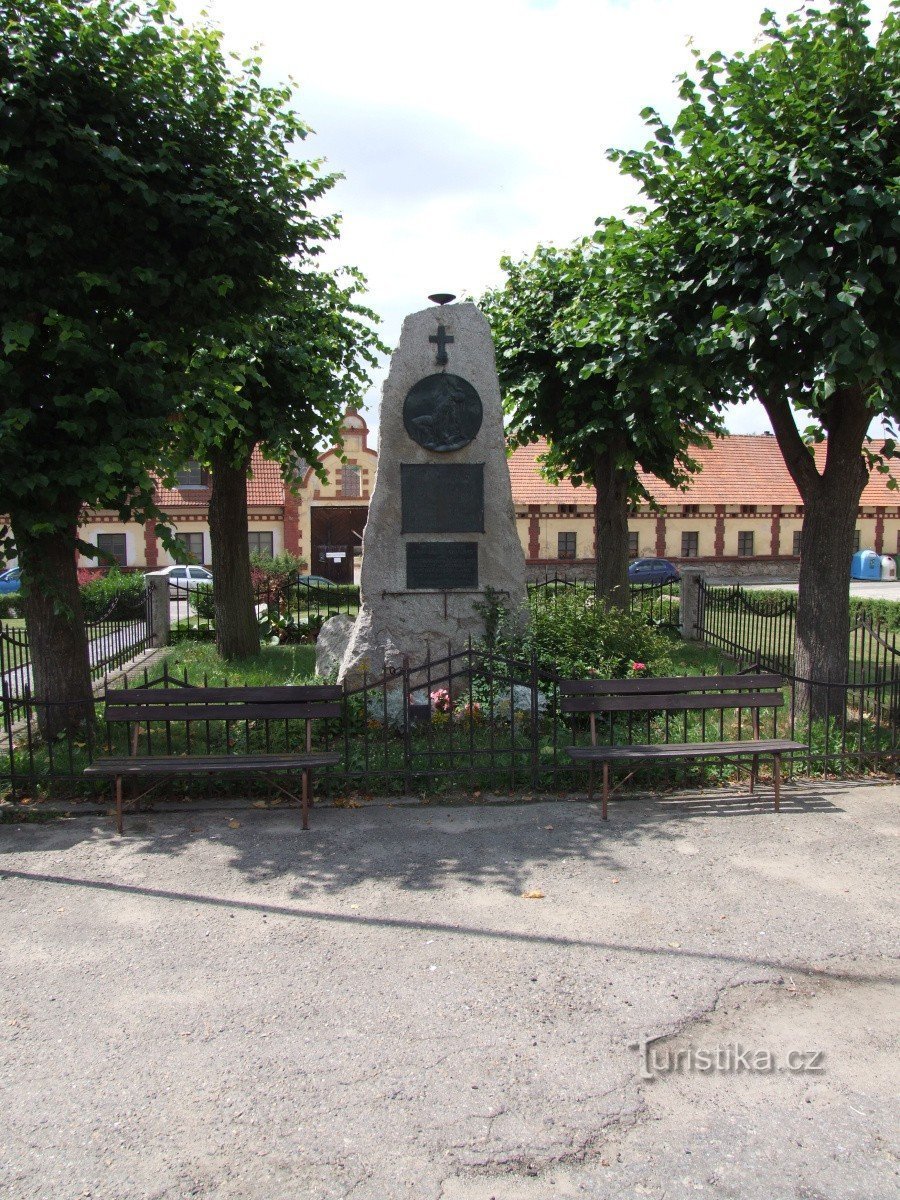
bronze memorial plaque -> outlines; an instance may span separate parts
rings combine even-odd
[[[478,587],[478,542],[408,542],[406,546],[407,580],[407,590],[449,590],[457,588],[474,589]]]
[[[430,463],[426,464],[401,464],[402,533],[484,533],[484,463],[468,464]]]
[[[413,440],[425,449],[436,452],[450,452],[468,445],[478,433],[482,423],[483,412],[481,400],[475,388],[465,379],[452,373],[436,373],[419,380],[408,392],[404,401],[403,414],[405,430]]]

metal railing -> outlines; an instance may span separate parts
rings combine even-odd
[[[319,722],[314,733],[316,746],[341,751],[341,764],[322,771],[318,786],[324,795],[439,793],[443,789],[584,791],[585,772],[574,766],[566,748],[589,743],[589,728],[584,717],[559,712],[559,674],[533,657],[521,662],[472,646],[344,684],[342,720]],[[801,704],[804,680],[785,678],[784,707],[763,714],[762,736],[789,736],[805,746],[785,759],[786,774],[847,776],[875,770],[897,773],[900,714],[897,678],[829,687],[825,713],[812,719]],[[16,792],[72,797],[98,795],[98,785],[83,779],[83,768],[99,754],[128,754],[126,727],[104,723],[102,703],[79,707],[41,705],[26,693],[24,720],[11,721],[11,697],[3,696],[5,721],[0,756],[0,781]],[[298,735],[285,721],[251,720],[214,723],[159,722],[142,729],[140,753],[268,753],[296,748]],[[737,739],[750,736],[747,713],[737,709],[711,722],[705,712],[681,711],[653,716],[622,714],[611,720],[607,738],[621,743]],[[727,760],[696,760],[667,766],[640,766],[636,785],[657,788],[734,780],[749,764]],[[230,794],[233,784],[226,780],[178,780],[177,797],[196,792]],[[206,679],[169,676],[148,679],[145,671],[142,686],[206,685]],[[64,732],[50,741],[41,737],[42,716]],[[241,785],[256,794],[268,794],[264,779]]]
[[[148,588],[137,600],[132,596],[116,598],[102,615],[85,623],[91,679],[97,680],[134,659],[150,646],[153,624],[153,594]],[[24,627],[0,622],[0,693],[4,706],[4,720],[15,722],[27,717],[33,689],[32,658],[27,632]]]

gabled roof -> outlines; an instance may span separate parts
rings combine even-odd
[[[285,489],[279,464],[265,459],[258,449],[254,449],[251,461],[252,477],[248,479],[247,491],[249,506],[283,506]],[[157,488],[156,503],[165,512],[186,508],[206,507],[209,502],[209,488]]]
[[[652,476],[639,471],[640,480],[653,498],[661,505],[697,504],[708,506],[717,504],[796,505],[801,503],[798,491],[788,472],[775,437],[763,435],[728,435],[714,439],[711,448],[697,448],[693,456],[701,467],[684,491],[671,487]],[[541,441],[515,450],[509,462],[514,503],[522,505],[595,504],[595,490],[587,486],[576,488],[567,480],[555,487],[542,477],[537,458],[547,450],[547,442]],[[873,473],[862,495],[860,505],[896,507],[900,503],[900,492],[887,488],[888,476]],[[824,444],[815,447],[818,462],[824,458],[826,448]]]

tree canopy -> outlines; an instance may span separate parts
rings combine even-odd
[[[210,505],[217,649],[227,658],[246,656],[258,650],[258,627],[254,616],[247,532],[246,477],[253,449],[258,446],[267,458],[280,462],[286,485],[295,485],[298,462],[303,459],[319,472],[318,449],[323,437],[336,442],[345,408],[359,402],[380,345],[372,327],[377,318],[355,298],[365,280],[350,268],[335,272],[317,269],[312,262],[295,264],[289,287],[273,293],[270,311],[237,331],[237,343],[209,347],[211,366],[200,371],[201,384],[188,400],[173,446],[175,461],[191,458],[207,463],[213,471]]]
[[[143,5],[130,0],[24,0],[0,8],[0,145],[0,261],[5,282],[0,301],[0,430],[8,467],[0,481],[0,512],[9,514],[24,575],[24,600],[33,656],[36,693],[86,702],[90,692],[74,567],[75,527],[83,504],[138,518],[152,512],[152,475],[186,394],[193,387],[192,370],[211,345],[234,343],[236,328],[268,311],[272,291],[289,287],[294,261],[322,231],[310,208],[331,182],[315,162],[302,161],[293,151],[308,130],[293,109],[291,89],[263,85],[259,60],[229,61],[218,32],[207,24],[185,26],[169,0]]]
[[[594,236],[566,249],[539,247],[531,257],[520,262],[501,261],[508,278],[504,286],[481,299],[494,331],[500,380],[510,418],[510,437],[521,445],[545,437],[550,441],[544,467],[552,479],[564,476],[594,484],[597,490],[596,552],[598,589],[602,595],[624,604],[627,572],[627,507],[645,495],[637,474],[637,466],[675,486],[684,483],[695,466],[690,452],[720,427],[701,374],[687,359],[669,276],[669,247],[663,226],[631,225],[612,219],[600,222]],[[682,387],[677,406],[670,401],[672,372],[681,373]]]
[[[682,110],[670,126],[651,108],[642,113],[655,135],[642,150],[612,152],[624,171],[639,181],[649,206],[641,216],[648,226],[664,228],[672,251],[672,276],[686,350],[718,377],[715,401],[756,397],[762,402],[805,506],[796,663],[800,674],[827,682],[842,683],[846,673],[851,542],[860,495],[872,466],[885,470],[895,450],[894,437],[875,447],[864,440],[873,417],[897,420],[900,343],[896,335],[900,289],[900,2],[893,0],[877,38],[870,37],[867,5],[860,0],[836,0],[789,15],[782,24],[766,11],[759,45],[749,53],[696,55],[695,74],[681,79]],[[685,376],[675,372],[664,389],[676,407],[683,393]],[[826,438],[828,445],[823,467],[817,468],[809,442]],[[796,412],[809,412],[810,429],[799,427]]]

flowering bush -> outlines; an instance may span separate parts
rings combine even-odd
[[[430,698],[432,707],[435,712],[446,714],[450,713],[452,709],[452,703],[449,691],[444,688],[434,690],[430,694]]]

